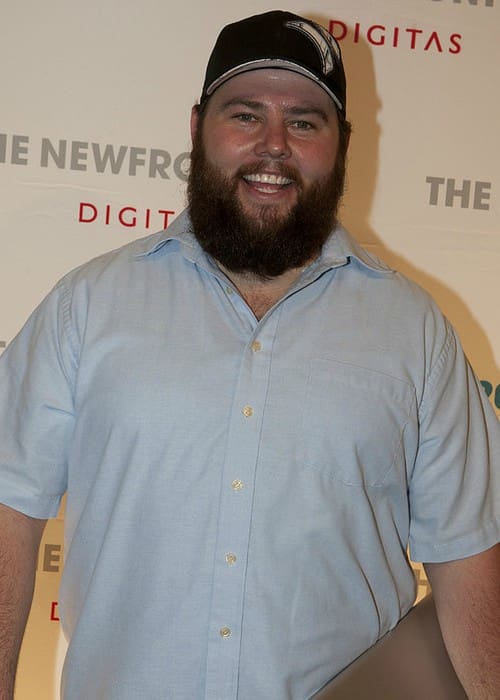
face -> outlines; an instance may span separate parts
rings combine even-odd
[[[206,105],[202,119],[194,110],[192,121],[193,146],[188,187],[189,208],[195,236],[206,251],[229,271],[252,273],[263,278],[276,277],[291,268],[302,267],[316,257],[334,225],[337,206],[343,191],[346,146],[339,145],[339,135],[335,107],[324,91],[308,79],[285,70],[259,70],[233,78],[217,90]]]
[[[261,216],[269,209],[274,217],[285,216],[297,202],[299,193],[330,176],[336,158],[338,143],[338,126],[336,109],[330,97],[310,79],[287,70],[265,69],[244,73],[230,80],[217,89],[210,100],[203,123],[202,139],[207,160],[227,178],[238,178],[236,193],[243,211],[252,217]],[[192,132],[194,137],[198,127],[198,115],[193,111]]]

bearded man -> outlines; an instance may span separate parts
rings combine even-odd
[[[4,575],[2,700],[12,697],[13,670],[30,599],[36,551],[45,518],[54,516],[66,491],[66,559],[60,598],[61,622],[69,643],[62,684],[63,699],[305,700],[396,625],[415,602],[415,582],[406,552],[425,564],[433,586],[443,634],[460,679],[472,698],[493,698],[498,644],[499,425],[448,323],[423,291],[363,250],[336,221],[349,139],[344,72],[338,44],[320,25],[290,13],[273,11],[224,27],[211,54],[200,102],[192,111],[193,147],[188,209],[168,229],[87,263],[61,280],[1,358],[0,483]]]

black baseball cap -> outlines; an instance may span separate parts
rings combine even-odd
[[[225,26],[219,35],[208,62],[200,103],[204,102],[218,87],[231,78],[244,72],[267,68],[278,68],[292,71],[311,79],[324,89],[334,102],[340,116],[344,120],[346,113],[346,82],[340,49],[336,40],[325,28],[309,19],[284,11],[271,11],[263,14],[256,15]]]

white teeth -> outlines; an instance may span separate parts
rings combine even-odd
[[[268,184],[273,185],[285,185],[289,184],[293,181],[285,177],[279,175],[266,173],[260,174],[252,174],[244,176],[244,180],[251,182]]]

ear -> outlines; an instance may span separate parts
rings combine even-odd
[[[352,131],[349,131],[348,135],[347,133],[346,144],[346,154],[349,148],[351,136]]]
[[[347,153],[349,148],[352,131],[352,127],[351,123],[346,120],[346,122],[344,126],[344,131],[346,130],[345,127],[347,127],[347,133],[345,133],[345,137],[346,153]],[[339,127],[340,129],[340,125],[339,123]]]
[[[198,127],[199,123],[198,105],[193,105],[191,112],[190,124],[191,136],[192,142],[194,142]]]

